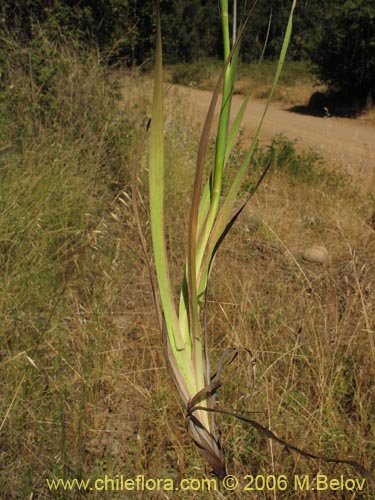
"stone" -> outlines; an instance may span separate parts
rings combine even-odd
[[[323,264],[327,262],[328,258],[328,253],[327,249],[323,246],[315,245],[313,245],[302,252],[302,257],[305,261],[318,264]]]

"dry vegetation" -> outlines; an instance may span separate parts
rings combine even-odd
[[[116,100],[117,88],[92,57],[83,62],[72,51],[61,54],[55,80],[47,92],[48,104],[40,102],[43,87],[15,60],[1,102],[3,120],[0,125],[1,211],[0,219],[1,271],[1,374],[0,495],[5,499],[146,498],[143,493],[48,492],[46,478],[91,478],[121,475],[131,478],[143,473],[148,478],[201,478],[209,473],[184,430],[181,405],[165,369],[146,266],[141,253],[130,204],[129,164],[149,111],[149,82],[126,75],[121,107]],[[217,256],[210,284],[208,318],[213,365],[226,346],[250,348],[257,359],[257,380],[253,387],[251,360],[245,355],[228,367],[224,385],[218,394],[218,406],[256,413],[253,417],[296,446],[325,455],[353,458],[373,471],[375,467],[375,394],[373,387],[375,372],[375,231],[367,222],[375,208],[374,198],[358,190],[338,174],[327,173],[319,162],[311,164],[312,176],[300,175],[285,162],[284,168],[274,169],[251,203],[263,221],[255,233],[243,215]],[[176,283],[180,280],[184,261],[185,227],[198,134],[183,103],[169,100],[166,128],[169,170],[168,220]],[[312,474],[357,476],[352,469],[304,459],[267,440],[247,425],[228,417],[219,418],[229,461],[229,472],[241,477],[247,474]],[[299,254],[312,243],[326,246],[330,259],[323,265],[304,262]],[[312,492],[295,492],[289,487],[286,492],[256,492],[256,498],[312,498]],[[249,498],[248,493],[190,492],[189,498]],[[315,498],[375,498],[368,489],[361,497],[346,493],[324,492]],[[155,492],[146,497],[186,499],[186,494]],[[140,172],[140,189],[147,206],[147,171]],[[239,146],[228,168],[232,169],[242,154]],[[259,151],[259,169],[268,151]],[[256,179],[254,171],[247,179],[248,186]],[[295,164],[296,156],[291,147],[290,162]],[[148,229],[147,214],[143,212],[144,225]],[[303,172],[303,156],[297,156]]]
[[[298,105],[307,105],[312,94],[318,91],[325,92],[326,86],[318,83],[310,63],[304,61],[297,62],[287,61],[273,99],[287,104]],[[204,89],[213,89],[220,72],[219,62],[208,59],[197,63],[183,63],[168,67],[166,71],[166,78],[173,83],[195,86]],[[271,88],[277,63],[272,61],[267,61],[261,64],[256,63],[240,64],[237,78],[234,87],[234,93],[246,95],[250,87],[254,89],[252,96],[259,98],[266,98]]]

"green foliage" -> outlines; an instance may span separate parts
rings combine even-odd
[[[267,37],[268,27],[269,21],[271,21],[268,37],[268,42],[266,46],[264,55],[266,59],[277,59],[278,55],[280,51],[291,4],[291,1],[279,0],[257,0],[252,11],[251,22],[245,34],[242,46],[242,60],[245,62],[251,62],[258,59],[262,54]],[[302,60],[307,59],[308,54],[307,52],[309,44],[320,24],[322,5],[321,0],[306,0],[298,3],[295,14],[294,19],[293,35],[288,53],[288,60]],[[243,13],[242,17],[252,8],[253,4],[243,0],[238,1],[239,11]]]
[[[257,153],[256,162],[257,168],[263,170],[266,165],[271,163],[276,171],[287,175],[291,182],[298,183],[302,182],[309,185],[320,185],[324,184],[325,189],[337,189],[345,184],[347,180],[345,176],[325,168],[323,159],[318,152],[310,149],[304,150],[297,150],[297,140],[290,140],[281,134],[274,137],[269,147],[265,148],[260,148]]]
[[[375,4],[366,0],[347,0],[342,2],[336,1],[331,2],[331,6],[322,20],[317,42],[310,52],[311,59],[317,64],[319,77],[329,84],[332,91],[337,92],[345,97],[354,97],[365,98],[371,95],[375,100]]]
[[[106,53],[109,61],[113,62],[119,59],[128,63],[141,63],[154,56],[155,36],[155,0],[84,0],[80,1],[60,0],[50,3],[45,3],[38,0],[4,0],[2,9],[3,23],[0,22],[0,31],[7,30],[15,34],[25,41],[34,38],[36,26],[42,26],[45,32],[54,40],[77,40],[81,43],[95,44]],[[203,57],[222,57],[221,30],[217,0],[161,0],[161,17],[163,29],[163,48],[166,62],[171,63],[196,61]],[[252,11],[251,24],[244,37],[243,44],[243,60],[248,61],[258,58],[263,49],[270,15],[272,10],[272,19],[269,41],[266,51],[266,58],[277,58],[282,42],[291,2],[280,0],[259,0]],[[317,17],[312,11],[317,0],[305,0],[296,14],[295,43],[292,39],[290,58],[299,59],[305,55],[305,44],[310,39],[311,30]],[[239,21],[244,19],[252,6],[244,0],[238,0]]]
[[[65,43],[99,47],[102,59],[110,63],[145,64],[146,69],[154,57],[155,35],[155,0],[149,0],[57,0],[53,2],[43,2],[39,0],[3,0],[0,10],[0,36],[11,32],[26,48],[32,43],[35,77],[40,79],[40,83],[49,83],[55,70],[54,65],[46,66],[43,62],[46,57],[51,61],[50,54],[45,54],[45,42],[40,35],[41,30],[44,38],[55,43]],[[323,4],[320,0],[305,0],[299,2],[295,14],[294,31],[288,54],[288,60],[299,61],[312,60],[318,67],[318,76],[329,85],[332,91],[340,93],[346,98],[353,95],[364,99],[370,95],[374,100],[375,74],[375,5],[367,0],[329,0]],[[170,64],[195,63],[204,58],[222,58],[223,50],[217,0],[161,0],[161,19],[163,30],[164,61]],[[241,56],[243,63],[256,62],[263,52],[266,59],[276,60],[280,51],[290,7],[292,0],[257,0],[254,6],[245,0],[238,0],[238,21],[244,20],[251,8],[251,20],[242,42]],[[180,66],[175,70],[174,81],[185,84],[198,83],[206,78],[207,68],[200,75],[199,68],[191,68],[193,75],[187,74],[187,69]],[[3,72],[0,52],[0,79]],[[230,7],[229,22],[232,23]],[[0,40],[0,47],[5,43]]]
[[[98,46],[106,55],[109,62],[115,62],[119,59],[129,64],[143,62],[153,56],[155,41],[155,0],[112,0],[108,2],[101,0],[85,0],[77,2],[62,0],[47,4],[38,0],[29,0],[25,2],[9,0],[4,0],[0,14],[0,32],[12,33],[26,43],[33,39],[41,26],[48,39],[55,41],[73,41]],[[190,61],[206,55],[215,56],[220,55],[220,24],[217,17],[217,6],[215,1],[202,2],[198,0],[181,0],[177,1],[162,1],[162,20],[165,34],[163,42],[167,62]],[[213,22],[207,23],[208,18]]]
[[[305,150],[301,152],[296,150],[296,142],[289,139],[282,135],[277,135],[272,141],[262,161],[265,163],[272,161],[277,170],[287,173],[291,178],[310,183],[316,181],[317,177],[317,166],[321,166],[322,158],[317,152],[310,150]]]

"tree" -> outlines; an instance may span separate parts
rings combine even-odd
[[[119,59],[128,63],[141,63],[153,56],[155,41],[155,0],[3,0],[0,10],[0,33],[11,34],[27,45],[34,37],[40,26],[48,39],[66,42],[78,40],[81,44],[94,45],[109,55],[108,61],[113,62]],[[220,39],[220,22],[218,21],[216,0],[161,0],[162,12],[162,23],[165,35],[163,40],[166,62],[194,61],[203,56],[221,56]]]
[[[319,77],[329,85],[330,89],[345,98],[354,98],[365,99],[369,97],[375,100],[375,4],[366,0],[347,0],[343,2],[337,0],[323,18],[317,42],[310,52],[311,59],[317,65]]]

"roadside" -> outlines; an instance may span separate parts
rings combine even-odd
[[[327,162],[336,168],[344,168],[352,176],[355,181],[360,181],[369,189],[375,185],[375,127],[361,119],[354,119],[330,117],[318,117],[300,114],[289,111],[287,105],[277,102],[271,104],[264,122],[260,139],[263,144],[269,143],[274,136],[281,133],[292,140],[297,140],[297,147],[311,148],[319,152]],[[202,124],[209,105],[212,92],[174,85],[171,89],[189,104],[192,118]],[[243,121],[243,134],[242,138],[244,146],[249,146],[264,109],[265,101],[258,99],[250,99]],[[238,111],[243,101],[243,95],[233,95],[232,116]],[[219,115],[216,111],[216,120]]]

